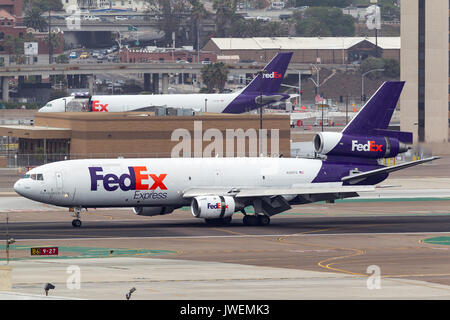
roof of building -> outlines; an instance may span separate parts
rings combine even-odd
[[[15,21],[17,19],[9,13],[9,12],[4,9],[0,9],[0,19],[6,19]]]
[[[313,49],[329,50],[348,49],[361,42],[366,40],[374,44],[377,42],[379,47],[383,49],[400,49],[400,37],[378,37],[376,40],[375,37],[255,37],[253,38],[210,38],[220,50],[277,50],[290,50]]]

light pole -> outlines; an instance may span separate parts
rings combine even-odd
[[[208,99],[206,97],[205,99],[205,113],[207,113],[207,103]]]
[[[301,83],[302,70],[290,69],[291,70],[296,71],[298,74],[298,105],[300,108],[302,104],[301,99],[302,92]],[[286,84],[285,86],[287,86]],[[290,85],[289,87],[291,87]]]
[[[378,71],[382,71],[381,72],[385,70],[386,69],[374,69],[370,70],[362,74],[361,85],[361,101],[365,101],[364,96],[364,78],[367,74]]]
[[[260,123],[259,142],[259,153],[261,156],[262,152],[262,139],[263,121],[263,77],[267,72],[266,70],[262,70],[258,72],[258,74],[260,77],[260,100],[259,102],[260,106],[259,110],[260,118]]]
[[[318,94],[318,90],[320,85],[320,68],[315,65],[316,64],[312,64],[310,65],[316,69],[316,83],[311,77],[310,79],[315,83],[316,87],[316,95]]]

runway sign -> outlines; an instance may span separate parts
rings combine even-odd
[[[34,256],[41,256],[46,255],[51,256],[58,255],[58,247],[42,247],[40,248],[31,248],[31,255]]]

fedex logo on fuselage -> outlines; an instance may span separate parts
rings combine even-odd
[[[95,112],[108,112],[108,108],[107,110],[108,104],[101,104],[99,100],[93,100],[92,103],[92,111]]]
[[[282,78],[282,74],[279,73],[275,71],[274,72],[267,74],[263,74],[263,78],[270,79],[280,79]]]
[[[208,209],[221,209],[222,207],[221,203],[216,203],[214,204],[208,203],[207,206]],[[225,205],[226,210],[228,207],[228,205]]]
[[[154,174],[147,174],[147,166],[133,166],[128,168],[129,173],[125,173],[119,176],[111,173],[103,175],[103,167],[89,167],[89,171],[91,180],[91,191],[97,191],[97,182],[101,181],[105,190],[108,191],[114,191],[120,188],[122,191],[139,190],[156,190],[158,187],[162,190],[167,190],[167,188],[162,181],[166,178],[167,174],[162,174],[158,175]],[[149,180],[153,183],[145,183],[144,180]]]
[[[376,141],[368,141],[367,144],[362,144],[357,142],[359,141],[355,140],[352,140],[352,151],[356,151],[379,152],[377,151],[382,152],[382,144],[379,145],[374,142]]]

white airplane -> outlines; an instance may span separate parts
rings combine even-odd
[[[95,95],[89,98],[87,110],[94,112],[117,112],[142,111],[155,106],[164,106],[168,108],[176,108],[215,113],[242,113],[259,108],[263,105],[284,101],[295,96],[278,92],[280,88],[283,78],[292,56],[292,52],[286,53],[278,53],[268,64],[265,68],[265,74],[259,74],[243,89],[236,92],[223,94],[177,94],[147,95]],[[77,95],[56,99],[49,102],[38,111],[40,112],[64,112],[71,109],[70,106],[80,100]],[[86,99],[86,96],[80,97]],[[79,106],[77,109],[82,110]]]
[[[290,209],[292,205],[354,197],[360,192],[373,191],[375,185],[386,179],[391,172],[437,159],[436,157],[386,167],[378,164],[378,159],[393,157],[409,149],[407,144],[412,143],[412,133],[386,130],[405,82],[385,82],[342,132],[321,132],[314,137],[314,147],[316,153],[326,156],[326,160],[286,158],[180,158],[158,159],[98,159],[70,160],[51,163],[32,169],[14,184],[14,189],[18,194],[35,201],[73,209],[76,217],[72,223],[74,227],[81,227],[80,214],[83,208],[116,207],[131,207],[136,215],[150,216],[168,214],[180,207],[190,205],[193,215],[210,223],[230,223],[233,213],[241,211],[244,215],[243,223],[247,225],[268,225],[271,216]],[[248,206],[254,206],[255,215],[248,215],[244,209]]]

